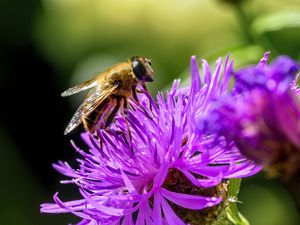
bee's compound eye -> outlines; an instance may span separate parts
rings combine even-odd
[[[144,78],[146,74],[146,69],[142,63],[138,60],[134,60],[132,63],[133,71],[136,76],[139,80],[144,80]]]

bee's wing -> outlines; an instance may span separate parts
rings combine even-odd
[[[75,86],[68,89],[62,93],[61,94],[62,97],[64,97],[72,95],[88,89],[93,87],[97,85],[97,81],[94,77],[94,79],[89,80],[85,82]]]
[[[113,92],[118,88],[118,84],[113,86],[109,88],[105,88],[104,90],[97,90],[97,88],[91,97],[86,98],[83,112],[86,116],[90,114],[93,111],[106,99],[113,94]]]
[[[82,115],[85,114],[86,111],[89,107],[90,109],[93,103],[100,97],[101,93],[100,89],[96,87],[90,91],[87,96],[83,103],[82,103],[76,111],[69,123],[64,132],[65,135],[69,133],[79,125],[81,124],[82,120]]]
[[[84,103],[82,103],[73,116],[68,125],[65,129],[64,131],[64,135],[67,135],[69,133],[79,125],[82,121],[82,114],[84,106]]]
[[[102,90],[97,86],[88,93],[88,95],[84,101],[77,110],[66,128],[64,132],[65,135],[69,133],[79,125],[81,124],[83,115],[88,115],[105,99],[111,95],[114,90],[119,86],[115,85],[105,90]]]

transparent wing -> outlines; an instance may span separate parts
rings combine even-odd
[[[89,92],[85,100],[84,101],[77,110],[66,128],[64,132],[65,135],[69,133],[79,125],[82,123],[82,116],[86,116],[90,114],[103,100],[110,96],[113,92],[118,86],[116,85],[103,91],[97,86]]]
[[[95,89],[94,93],[90,96],[86,98],[83,111],[84,115],[86,116],[88,115],[93,111],[106,99],[111,96],[116,89],[117,89],[118,85],[115,85],[109,88],[105,88],[103,91]]]
[[[84,103],[80,105],[80,106],[75,113],[69,123],[67,127],[65,128],[64,135],[67,135],[68,134],[79,125],[82,121],[82,115],[84,104]]]
[[[62,97],[64,97],[72,95],[88,89],[96,86],[97,85],[97,81],[94,77],[94,79],[89,80],[85,82],[75,86],[68,89],[62,93],[61,94]]]
[[[101,93],[100,89],[96,87],[89,92],[86,98],[76,111],[69,123],[64,132],[65,135],[69,133],[79,125],[81,124],[83,114],[85,114],[86,110],[92,107],[96,100],[101,97]]]

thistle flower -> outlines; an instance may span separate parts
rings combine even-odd
[[[249,158],[254,160],[259,164],[264,164],[273,173],[281,175],[288,179],[300,170],[300,112],[299,89],[297,82],[298,76],[295,80],[295,73],[298,69],[297,63],[285,56],[278,57],[271,65],[266,65],[269,53],[267,52],[258,65],[243,69],[235,73],[235,87],[232,92],[215,102],[208,116],[200,118],[198,122],[201,132],[218,133],[217,137],[226,138],[229,142],[234,142],[243,154]],[[220,124],[214,127],[214,123]]]
[[[197,63],[195,57],[191,58],[191,88],[179,89],[179,81],[175,80],[171,89],[164,98],[163,92],[157,95],[157,104],[148,93],[139,94],[138,98],[143,108],[131,101],[131,108],[126,111],[126,118],[118,114],[115,121],[107,131],[98,129],[96,137],[88,133],[82,133],[82,138],[88,147],[88,151],[81,150],[73,143],[74,148],[81,156],[78,169],[71,168],[68,163],[59,161],[53,168],[72,179],[62,182],[76,184],[83,199],[66,202],[61,201],[56,192],[53,199],[55,203],[41,204],[41,212],[50,213],[72,213],[83,219],[79,224],[171,224],[206,224],[206,220],[214,220],[216,216],[217,206],[226,196],[226,192],[223,188],[222,179],[250,176],[258,172],[261,168],[241,155],[233,144],[230,149],[221,141],[212,148],[205,147],[214,143],[214,139],[209,136],[204,136],[196,132],[196,118],[207,111],[214,100],[226,94],[233,65],[227,56],[223,69],[221,58],[217,62],[213,74],[206,61],[202,61],[204,81],[202,86]],[[127,124],[131,133],[131,141],[128,133]]]

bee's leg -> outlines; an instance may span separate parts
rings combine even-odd
[[[127,139],[124,133],[125,132],[119,131],[115,131],[115,133],[122,136],[126,143],[126,144],[130,145],[130,144]]]
[[[144,82],[142,85],[142,86],[145,91],[149,93],[149,92],[146,85],[145,84]]]
[[[101,138],[100,137],[99,135],[99,140],[100,148],[103,152],[103,142]]]
[[[131,131],[129,127],[129,123],[125,115],[126,113],[126,111],[125,111],[127,108],[128,107],[127,100],[126,98],[123,98],[123,107],[121,108],[121,112],[125,121],[127,127],[127,131],[129,136],[129,143],[131,152],[133,152],[132,137]]]
[[[121,99],[118,97],[116,97],[117,104],[116,105],[108,117],[105,122],[104,129],[106,129],[111,123],[120,107],[121,103],[120,105]]]
[[[132,86],[132,95],[136,103],[140,106],[139,101],[137,95],[137,89],[135,85],[133,88]],[[132,106],[134,109],[134,110],[136,109]]]
[[[137,94],[138,93],[141,93],[146,94],[144,93],[149,93],[149,92],[145,84],[142,85],[142,86],[144,90],[138,89],[136,89]],[[149,99],[149,107],[152,114],[154,116],[153,112],[152,107],[151,101]]]
[[[149,93],[147,86],[143,83],[142,86],[145,91],[145,92]],[[149,99],[149,107],[152,113],[153,116],[152,105]]]
[[[101,138],[100,141],[100,148],[103,152],[103,142]]]
[[[120,107],[120,100],[117,99],[117,103],[112,111],[108,117],[105,121],[103,129],[107,131],[106,129],[111,123],[115,116],[115,115]],[[99,136],[100,145],[101,150],[103,147],[103,142],[101,138]]]
[[[143,107],[139,101],[138,97],[137,96],[137,92],[139,92],[139,90],[135,87],[132,89],[133,97],[138,106],[142,109],[143,109],[144,112],[148,118],[152,119],[152,118],[148,113],[144,107]],[[150,103],[151,102],[149,102],[151,113],[152,111],[152,107]]]

